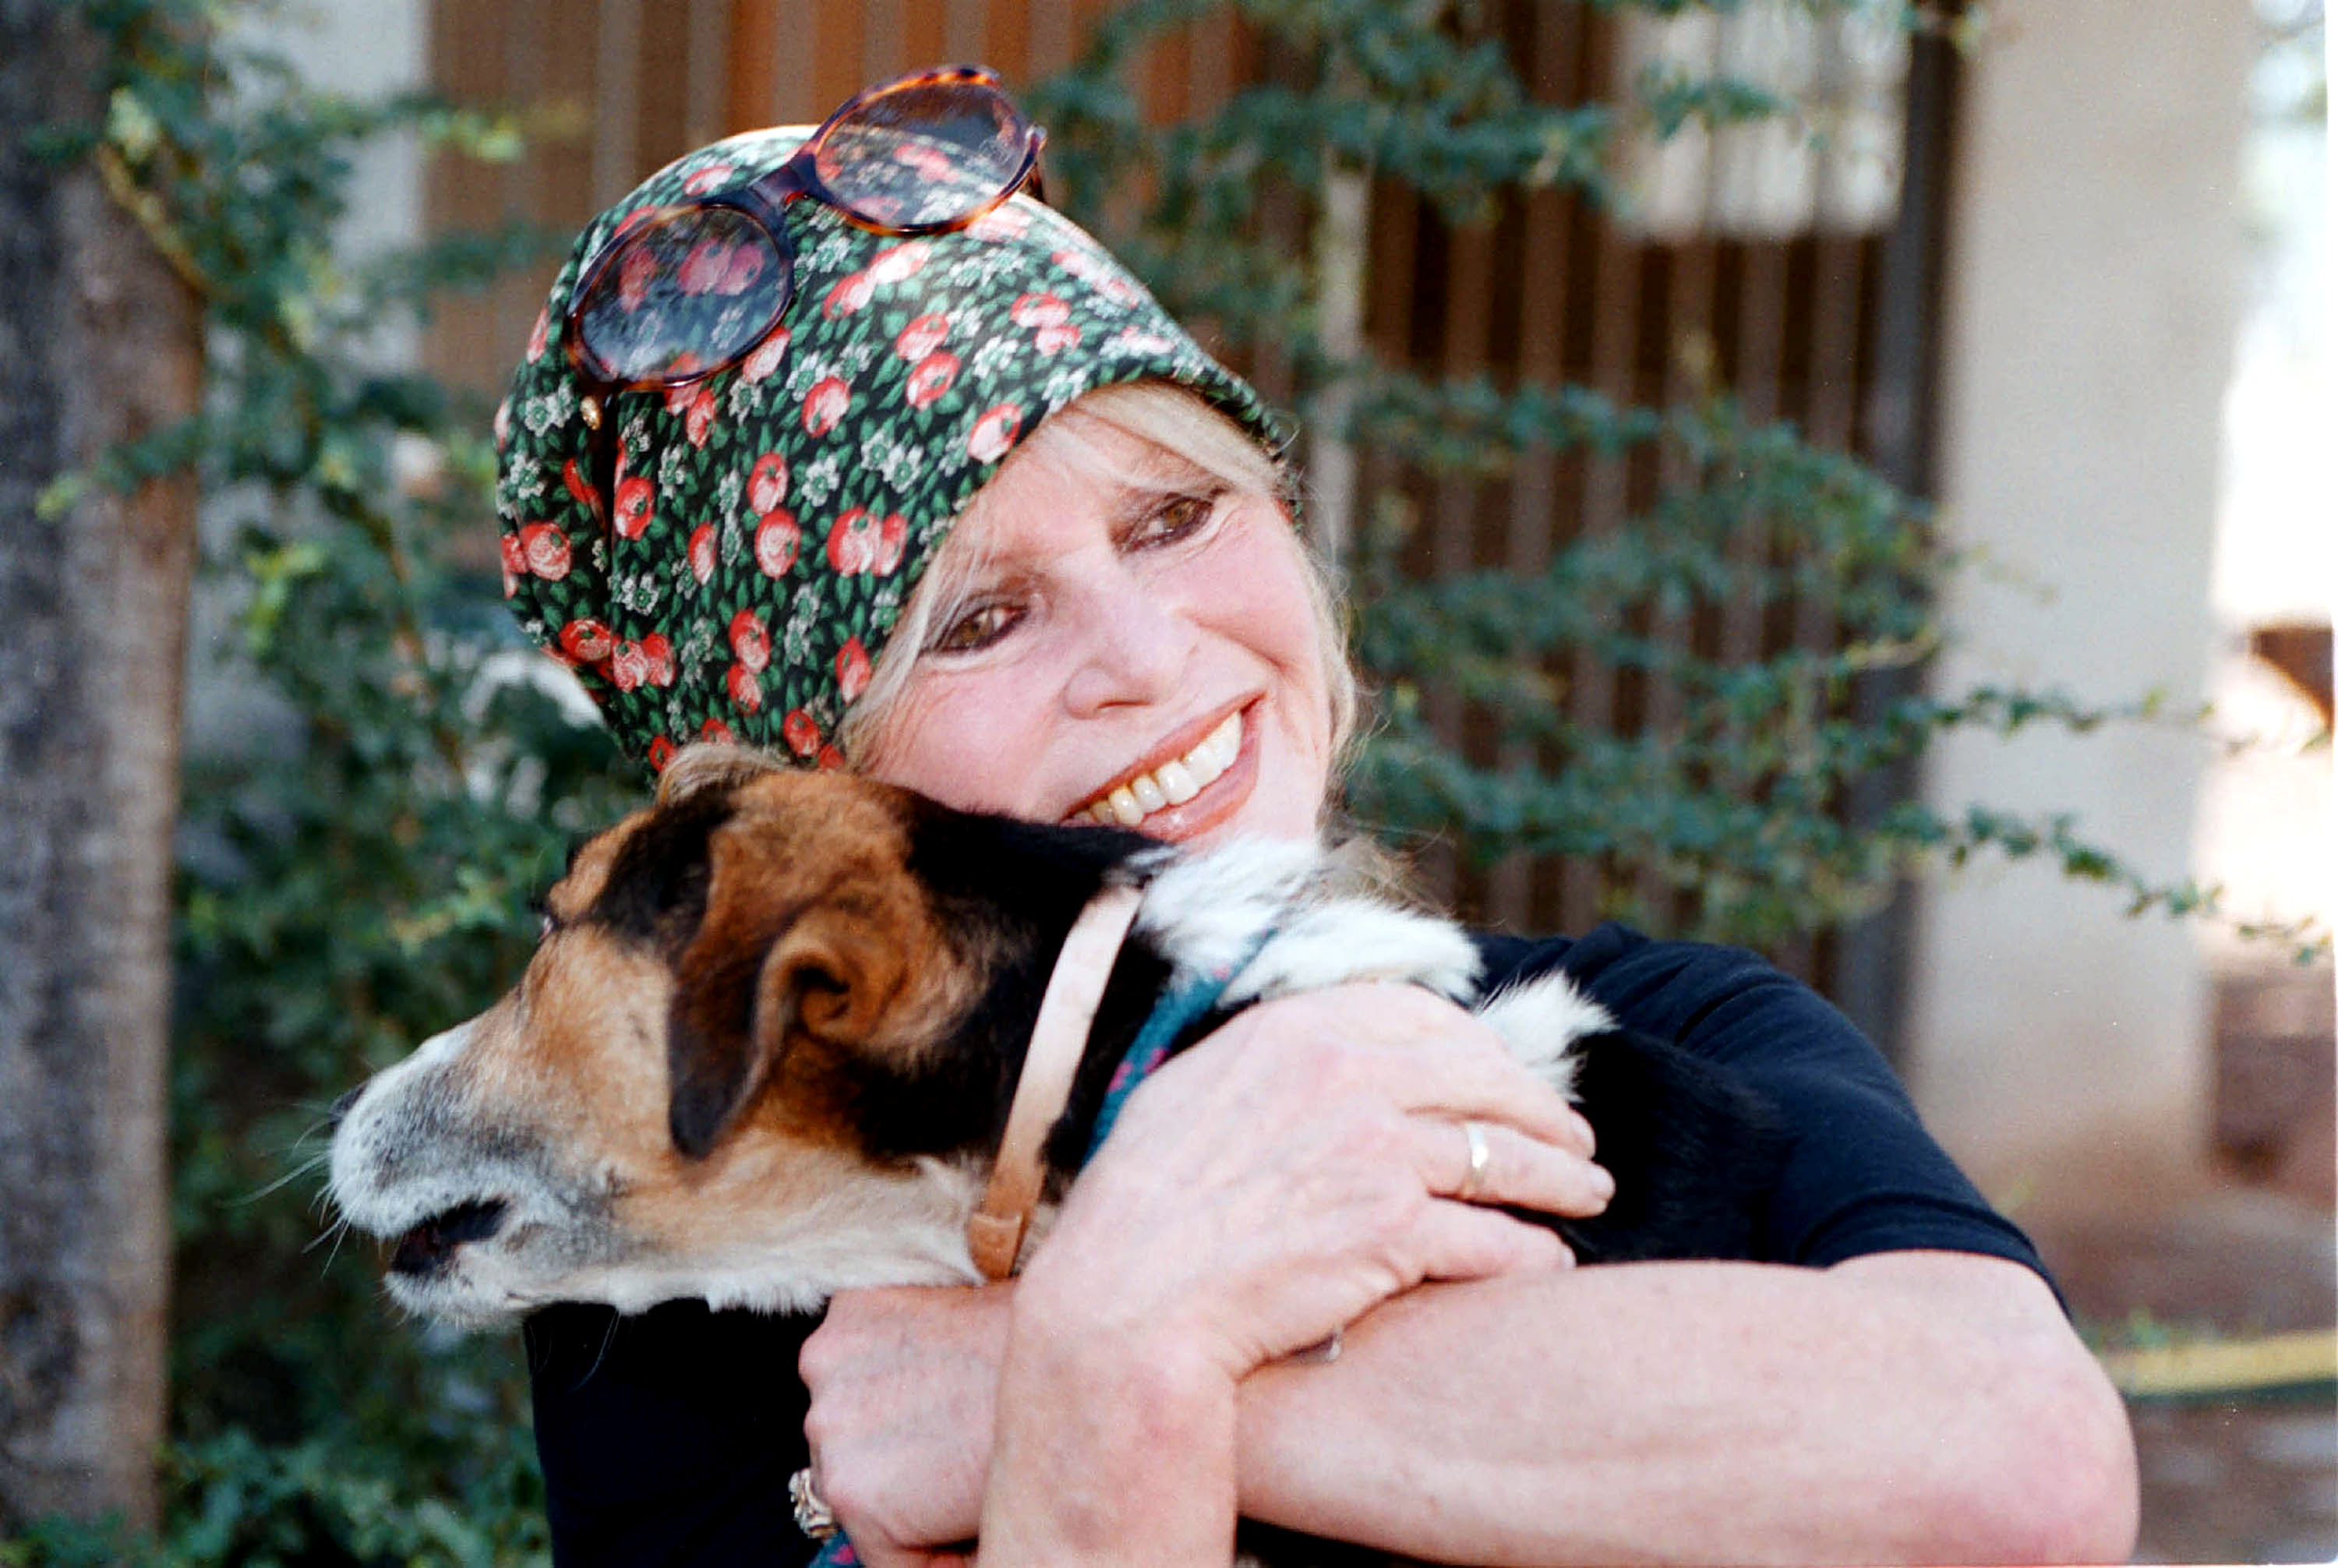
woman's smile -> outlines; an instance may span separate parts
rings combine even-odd
[[[1185,806],[1210,792],[1196,816],[1209,814],[1231,790],[1211,789],[1232,775],[1243,751],[1245,703],[1213,722],[1206,720],[1184,727],[1173,740],[1156,750],[1155,757],[1132,769],[1068,815],[1066,821],[1092,820],[1100,824],[1138,828],[1164,812]],[[1200,741],[1186,745],[1192,730],[1203,723],[1209,726]]]

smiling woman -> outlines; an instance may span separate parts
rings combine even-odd
[[[1596,1214],[1613,1191],[1579,1118],[1555,1102],[1532,1137],[1485,1139],[1497,1108],[1457,1086],[1508,1056],[1484,1022],[1418,988],[1354,984],[1281,997],[1242,1012],[1135,1088],[1018,1280],[979,1287],[840,1293],[818,1323],[669,1301],[629,1317],[565,1304],[530,1319],[530,1364],[556,1553],[561,1564],[801,1562],[835,1523],[877,1568],[949,1559],[978,1534],[985,1562],[1227,1562],[1237,1516],[1440,1562],[2060,1560],[2123,1555],[2134,1532],[2133,1458],[2117,1399],[2064,1320],[2032,1250],[1940,1154],[1875,1050],[1812,993],[1738,953],[1654,942],[1610,926],[1575,941],[1476,937],[1479,995],[1562,971],[1622,1025],[1686,1051],[1773,1108],[1791,1154],[1748,1201],[1761,1217],[1750,1257],[1568,1269],[1547,1231],[1517,1222],[1490,1200],[1525,1167],[1545,1171],[1556,1212]],[[1317,835],[1355,708],[1333,607],[1292,524],[1278,420],[1086,234],[1015,188],[1038,138],[978,75],[954,74],[948,115],[921,124],[914,93],[806,162],[802,132],[757,132],[690,154],[594,223],[559,278],[498,422],[506,588],[525,627],[585,681],[623,746],[661,769],[691,740],[740,740],[801,768],[851,768],[957,805],[1048,823],[1112,823],[1174,842]],[[929,181],[909,232],[836,192]],[[1284,1357],[1341,1335],[1336,1364]]]

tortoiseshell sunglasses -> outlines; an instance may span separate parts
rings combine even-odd
[[[991,70],[959,65],[918,74],[865,90],[837,109],[782,165],[750,184],[636,214],[589,261],[566,311],[563,341],[572,364],[604,390],[678,388],[741,363],[776,326],[793,299],[793,253],[781,217],[786,203],[808,195],[866,230],[906,237],[951,231],[979,220],[1035,177],[1045,132],[1017,110]]]

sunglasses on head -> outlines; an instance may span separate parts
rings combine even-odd
[[[679,388],[729,368],[745,359],[779,323],[792,300],[794,254],[781,216],[787,202],[808,195],[864,230],[905,237],[948,232],[972,224],[1036,178],[1045,132],[1021,114],[987,68],[959,66],[914,74],[863,91],[836,110],[783,164],[749,184],[635,214],[585,264],[566,311],[563,341],[573,366],[602,391]],[[587,421],[598,428],[599,397],[586,404]]]

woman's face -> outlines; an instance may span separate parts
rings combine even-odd
[[[1154,445],[1089,421],[1105,478],[1042,446],[1026,450],[990,483],[981,512],[959,526],[985,532],[954,543],[982,563],[957,611],[938,622],[869,746],[863,771],[952,804],[1043,821],[1112,818],[1165,840],[1312,835],[1328,789],[1331,743],[1328,687],[1303,559],[1287,516],[1275,502],[1229,489],[1192,464]]]

